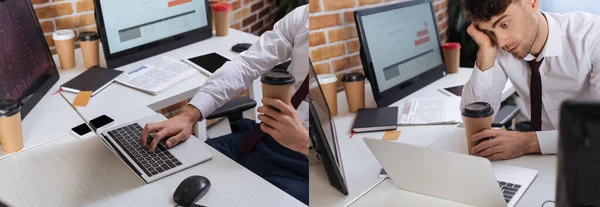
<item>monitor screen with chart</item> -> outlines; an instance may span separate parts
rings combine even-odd
[[[159,1],[137,0],[95,0],[99,28],[109,67],[116,67],[180,47],[212,36],[208,6],[206,0],[163,0]]]
[[[444,67],[434,10],[430,1],[417,0],[362,10],[355,13],[362,49],[362,59],[364,68],[366,69],[372,83],[376,90],[378,106],[386,106],[400,99],[399,95],[407,95],[437,79],[443,76]],[[388,96],[385,92],[392,92]]]

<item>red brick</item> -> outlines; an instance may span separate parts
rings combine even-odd
[[[54,46],[55,44],[53,40],[52,35],[45,35],[45,38],[47,43],[49,47]]]
[[[330,64],[328,63],[321,63],[323,64],[314,65],[315,72],[318,74],[330,74],[331,72],[330,68]]]
[[[268,8],[265,8],[258,13],[258,17],[259,19],[263,19],[266,16],[271,13],[270,10],[270,8],[266,7]]]
[[[360,48],[360,44],[359,40],[351,40],[353,41],[349,41],[345,44],[347,44],[348,53],[351,53],[358,52]]]
[[[320,12],[321,10],[321,0],[311,0],[309,3],[309,13],[313,13]]]
[[[316,46],[324,44],[326,44],[326,40],[325,33],[321,31],[322,32],[313,32],[309,34],[309,46],[313,47]]]
[[[261,31],[263,27],[263,23],[262,21],[258,21],[257,23],[251,26],[251,32],[255,34],[256,34],[260,33],[258,32]]]
[[[41,7],[35,9],[38,19],[50,18],[59,16],[63,16],[72,14],[74,12],[73,9],[72,3],[68,2],[70,3],[63,3],[57,4]]]
[[[335,44],[326,46],[319,48],[313,49],[310,53],[310,57],[313,62],[317,62],[323,60],[329,59],[329,58],[341,56],[345,54],[345,44],[341,43],[337,44]]]
[[[345,25],[346,24],[350,24],[355,23],[354,15],[354,11],[348,11],[344,12],[344,17],[343,17]]]
[[[41,27],[43,32],[46,33],[50,33],[55,31],[55,29],[54,22],[52,21],[42,21],[44,22],[40,22]]]
[[[264,3],[263,1],[259,1],[259,2],[252,5],[251,8],[251,12],[254,12],[260,10],[262,7],[263,9]]]
[[[40,4],[47,3],[50,1],[48,0],[31,0],[32,4]]]
[[[246,18],[242,21],[242,27],[246,27],[252,24],[257,21],[256,15],[252,15]]]
[[[372,4],[382,3],[382,0],[358,0],[359,4],[359,6],[364,6]]]
[[[95,24],[95,19],[94,14],[86,14],[84,15],[71,16],[64,18],[60,19],[56,19],[56,28],[59,29],[67,29]]]
[[[340,25],[341,23],[341,18],[339,14],[331,14],[327,15],[313,16],[309,17],[309,28],[310,30],[314,30],[328,27]]]
[[[76,2],[76,8],[77,12],[91,11],[94,10],[94,4],[93,0],[80,0]]]
[[[343,28],[330,30],[328,33],[328,37],[329,43],[331,43],[349,39],[357,37],[357,33],[356,28],[355,26],[349,26]]]
[[[341,70],[347,69],[361,65],[361,60],[359,55],[355,55],[355,56],[348,57],[333,61],[332,62],[332,69],[336,72],[340,71]]]
[[[355,0],[324,0],[323,5],[323,9],[324,7],[325,11],[329,11],[338,10],[346,8],[352,8],[356,6],[356,4]]]
[[[236,21],[241,20],[250,15],[250,8],[245,8],[243,9],[235,12],[233,18],[234,16],[233,20]]]
[[[237,1],[231,3],[233,9],[231,10],[236,10],[240,8],[241,8],[241,0]]]

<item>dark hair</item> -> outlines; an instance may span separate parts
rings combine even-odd
[[[488,21],[494,16],[500,15],[500,14],[504,13],[507,9],[512,3],[518,2],[521,0],[463,0],[463,7],[465,10],[468,18],[473,21]]]

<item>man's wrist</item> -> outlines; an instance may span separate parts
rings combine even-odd
[[[525,153],[526,154],[537,154],[541,153],[541,150],[538,137],[536,132],[527,132],[527,140],[525,146],[526,146]]]
[[[490,69],[494,66],[496,57],[497,49],[495,48],[480,48],[477,54],[477,60],[476,65],[478,69],[484,72]]]
[[[185,106],[178,115],[184,117],[188,122],[193,123],[194,123],[202,119],[202,114],[199,109],[198,109],[192,105],[189,105],[189,104]]]

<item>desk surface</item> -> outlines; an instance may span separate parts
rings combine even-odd
[[[208,194],[197,203],[209,206],[307,206],[210,147],[206,146],[213,155],[214,159],[149,184],[145,184],[130,171],[110,150],[105,147],[97,137],[79,139],[67,133],[75,125],[56,129],[54,133],[62,135],[51,138],[43,134],[35,135],[38,140],[52,140],[22,153],[18,153],[0,161],[0,193],[4,202],[18,206],[173,206],[172,196],[175,189],[182,180],[191,175],[203,175],[211,181],[212,186]],[[207,77],[199,74],[155,96],[114,83],[92,98],[87,107],[77,107],[77,111],[87,120],[105,114],[114,118],[115,122],[113,126],[155,114],[158,109],[192,97],[197,89],[206,81]],[[234,58],[237,54],[228,49],[240,42],[255,42],[259,37],[232,29],[227,37],[216,37],[162,54],[175,59],[215,52],[229,58]],[[60,71],[61,80],[71,79],[84,71],[80,53],[76,52],[78,68]],[[72,113],[79,124],[83,121],[64,98],[60,113]],[[127,71],[144,63],[147,59],[116,69]],[[60,93],[70,102],[74,101],[75,94],[67,92]],[[52,99],[63,99],[59,94]]]
[[[338,94],[338,114],[334,119],[345,176],[349,191],[349,195],[345,196],[330,185],[323,168],[320,163],[310,165],[310,206],[345,206],[350,205],[386,179],[378,178],[381,167],[366,145],[363,140],[364,137],[382,137],[385,132],[373,132],[356,134],[350,139],[351,127],[354,121],[355,113],[348,113],[348,108],[344,91]],[[429,147],[442,138],[446,136],[445,131],[439,129],[449,129],[456,128],[456,125],[441,125],[439,126],[425,126],[397,127],[402,133],[398,141],[404,143],[425,147]],[[433,83],[397,102],[391,105],[396,106],[402,106],[408,99],[415,98],[437,98],[446,97],[446,95],[438,90],[442,88],[459,85],[466,83],[473,69],[461,68],[458,74],[451,74]],[[375,107],[376,105],[369,85],[367,83],[365,92],[366,96],[366,107]],[[515,92],[510,82],[507,82],[503,95],[504,100]]]

